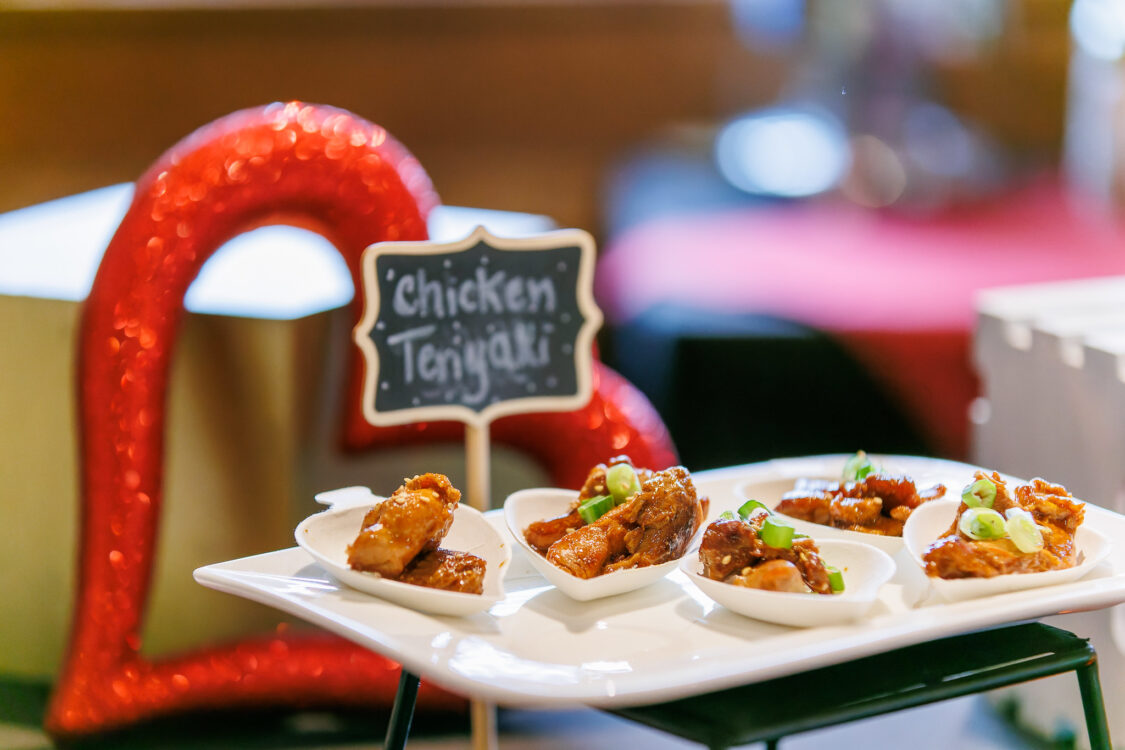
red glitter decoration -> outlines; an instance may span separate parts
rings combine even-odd
[[[161,506],[167,382],[184,296],[205,261],[227,240],[258,225],[286,223],[318,230],[340,250],[359,290],[361,252],[371,242],[426,239],[425,217],[438,200],[426,173],[408,151],[377,126],[339,109],[293,102],[234,113],[199,130],[172,148],[137,182],[133,202],[106,251],[82,313],[79,348],[79,399],[81,423],[82,509],[77,598],[68,652],[45,724],[56,737],[78,737],[173,712],[255,705],[391,705],[397,683],[397,664],[343,639],[321,633],[296,634],[285,631],[152,662],[142,657],[140,632],[155,559],[156,532]],[[589,465],[626,451],[640,463],[660,469],[676,460],[666,431],[648,401],[619,376],[596,363],[593,400],[585,409],[568,413],[513,416],[495,423],[495,440],[519,446],[543,461],[559,483],[576,487]],[[363,422],[359,407],[362,359],[353,351],[343,441],[351,450],[403,439],[455,439],[458,427],[443,423],[378,429]],[[423,683],[419,708],[462,710],[464,700]],[[362,304],[358,294],[352,308],[358,321]]]
[[[615,455],[627,454],[636,465],[660,470],[674,464],[678,459],[669,434],[659,415],[645,396],[620,375],[599,361],[593,360],[592,398],[584,408],[569,412],[517,414],[496,420],[489,428],[492,441],[517,448],[536,458],[549,473],[554,486],[577,488],[583,484],[590,467]],[[425,441],[445,441],[461,439],[464,429],[462,424],[450,422],[426,422],[390,427],[376,427],[363,420],[350,418],[351,412],[361,412],[361,384],[352,395],[354,407],[349,411],[345,447],[351,449]]]

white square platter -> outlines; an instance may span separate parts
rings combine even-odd
[[[703,595],[678,569],[650,587],[605,599],[579,603],[560,593],[535,571],[517,545],[504,581],[505,597],[486,611],[466,617],[427,615],[343,586],[326,574],[307,553],[296,547],[196,569],[194,578],[205,586],[263,603],[330,630],[402,663],[410,671],[460,694],[511,706],[571,706],[581,704],[610,708],[665,701],[810,670],[938,638],[1059,613],[1098,609],[1125,602],[1125,517],[1089,503],[1085,523],[1098,527],[1114,544],[1108,556],[1080,581],[947,604],[932,595],[929,582],[904,550],[894,557],[898,569],[865,619],[849,624],[802,628],[767,624],[733,613]],[[697,488],[711,498],[710,518],[741,503],[733,488],[748,480],[770,481],[836,474],[847,456],[818,456],[773,461],[694,473]],[[941,480],[953,494],[970,481],[974,466],[915,457],[879,456],[887,470],[909,474],[922,484]],[[512,541],[500,510],[485,515],[506,541]]]

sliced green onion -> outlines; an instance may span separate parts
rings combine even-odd
[[[836,593],[844,591],[845,587],[843,575],[841,571],[837,568],[832,566],[825,566],[828,573],[828,580],[831,590]]]
[[[759,532],[760,539],[768,546],[787,549],[792,547],[793,538],[795,531],[793,526],[773,516],[767,516],[764,521]]]
[[[843,470],[843,479],[846,481],[857,481],[862,480],[875,469],[867,455],[864,451],[858,451],[855,455],[848,459],[844,465]]]
[[[739,508],[737,512],[740,517],[744,519],[748,519],[752,515],[758,510],[763,510],[767,513],[770,512],[767,506],[763,503],[754,499],[750,499],[741,506]]]
[[[1044,545],[1042,532],[1030,512],[1023,509],[1012,507],[1005,512],[1007,533],[1016,547],[1023,553],[1033,553],[1042,549]]]
[[[960,515],[958,526],[960,531],[970,538],[976,540],[988,540],[1002,538],[1007,533],[1004,517],[997,511],[987,508],[970,508]]]
[[[719,520],[726,520],[730,521],[737,520],[735,515],[732,511],[728,510],[720,514]]]
[[[606,472],[606,484],[615,504],[621,504],[640,491],[641,487],[635,471],[629,464],[621,463],[609,467]]]
[[[977,480],[963,489],[961,497],[963,502],[971,508],[992,508],[997,492],[996,485],[989,479],[983,478]]]
[[[613,497],[609,495],[601,495],[590,499],[579,505],[578,512],[581,518],[587,523],[592,523],[614,507]]]

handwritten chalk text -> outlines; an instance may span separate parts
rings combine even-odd
[[[488,396],[490,385],[490,371],[513,375],[530,368],[543,367],[549,363],[548,336],[544,336],[535,322],[513,321],[497,324],[483,337],[469,337],[457,344],[435,343],[431,341],[439,329],[434,325],[418,326],[386,337],[391,348],[400,348],[404,365],[403,382],[408,386],[418,381],[431,385],[443,386],[456,384],[462,388],[465,402],[476,405]]]
[[[395,283],[392,304],[394,312],[403,317],[446,319],[468,314],[553,313],[558,305],[554,280],[549,277],[529,278],[500,271],[489,272],[487,268],[478,267],[470,277],[459,281],[430,279],[424,267],[400,278]]]

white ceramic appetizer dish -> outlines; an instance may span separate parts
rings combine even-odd
[[[567,513],[578,496],[576,491],[553,488],[534,488],[515,492],[507,498],[504,504],[504,518],[509,530],[535,570],[560,591],[577,601],[590,601],[629,592],[658,582],[678,567],[679,559],[658,565],[616,571],[587,579],[581,579],[554,565],[526,542],[524,531],[531,523],[561,516]]]
[[[1079,564],[1072,568],[1036,573],[1002,575],[989,578],[944,579],[928,576],[932,589],[941,600],[951,602],[1076,581],[1088,573],[1110,553],[1111,545],[1107,537],[1090,526],[1089,518],[1078,528],[1075,537],[1079,552]],[[912,513],[905,525],[903,540],[910,557],[924,570],[923,555],[930,544],[946,533],[952,525],[960,505],[960,499],[941,499],[924,504]]]
[[[844,576],[845,588],[842,593],[830,595],[768,591],[738,586],[707,578],[701,574],[702,567],[696,547],[680,561],[680,570],[708,597],[736,613],[759,620],[796,627],[810,627],[842,624],[862,618],[876,604],[880,587],[891,579],[896,569],[894,562],[885,552],[868,545],[843,540],[816,540],[824,562],[839,569]]]
[[[346,488],[316,496],[318,501],[332,503],[332,508],[308,517],[296,527],[295,536],[298,545],[313,557],[328,574],[349,587],[421,612],[440,615],[468,615],[485,610],[504,598],[503,578],[511,557],[511,547],[477,510],[463,504],[457,506],[452,526],[440,545],[446,549],[471,553],[485,560],[486,566],[482,595],[434,589],[383,578],[376,573],[354,570],[347,565],[347,546],[354,541],[360,530],[363,517],[371,506],[383,500],[365,488]]]

